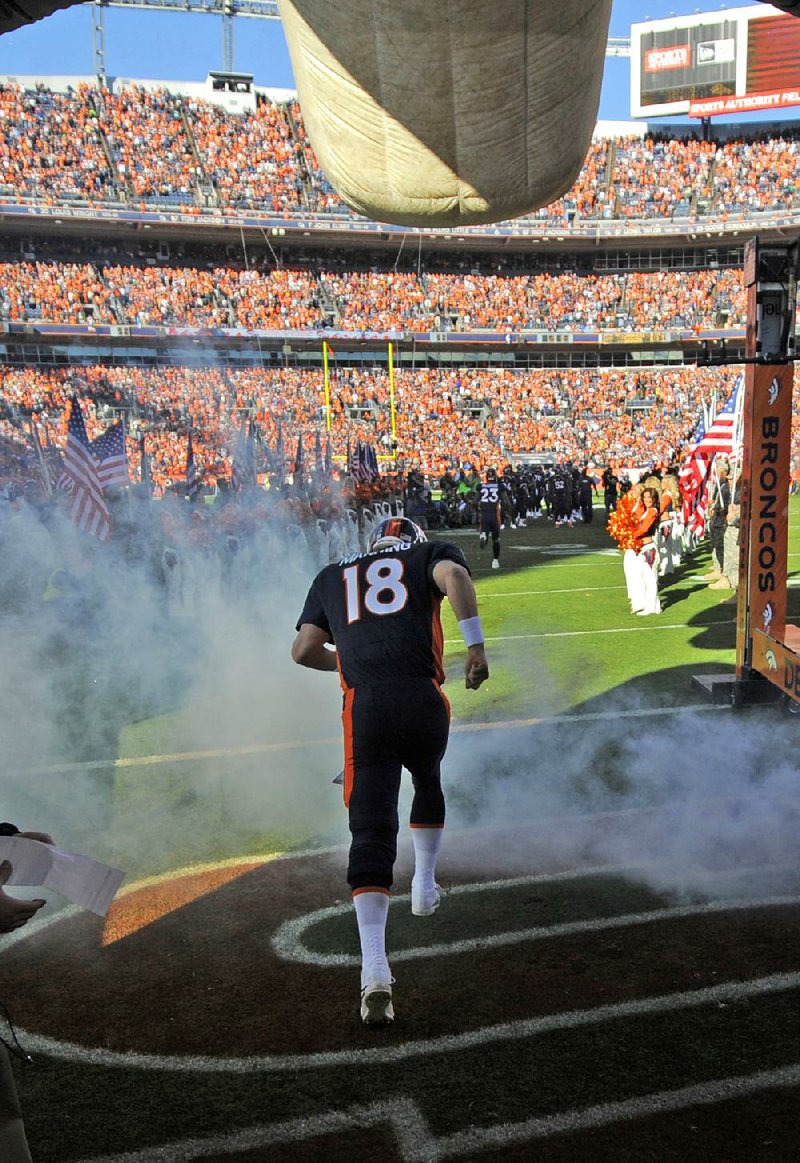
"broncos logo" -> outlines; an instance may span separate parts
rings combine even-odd
[[[768,397],[770,406],[774,405],[779,395],[780,387],[777,377],[775,377],[771,382],[768,393]]]
[[[765,631],[769,630],[774,614],[774,608],[771,602],[768,602],[762,613],[763,624]]]

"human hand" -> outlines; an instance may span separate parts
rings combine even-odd
[[[0,888],[0,933],[10,932],[25,925],[45,903],[45,899],[19,900],[9,896]],[[12,871],[12,865],[7,861],[3,861],[0,865],[0,886],[6,884]]]
[[[465,685],[467,689],[478,689],[483,682],[489,677],[489,669],[483,645],[477,645],[468,648],[465,666]]]
[[[18,836],[51,845],[55,844],[54,843],[52,836],[47,833],[32,831],[25,831],[17,833]]]

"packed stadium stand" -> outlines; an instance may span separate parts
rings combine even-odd
[[[33,418],[42,444],[63,445],[65,405],[74,391],[84,400],[90,437],[124,417],[133,479],[137,480],[143,439],[158,489],[184,477],[188,434],[207,483],[228,481],[241,418],[255,420],[265,449],[261,472],[273,467],[277,440],[291,476],[297,442],[330,441],[334,462],[343,467],[349,442],[374,444],[388,470],[419,461],[425,473],[531,457],[629,465],[671,462],[689,436],[704,402],[726,397],[744,345],[743,247],[748,236],[785,236],[800,229],[800,129],[721,131],[716,139],[633,127],[622,136],[598,132],[572,191],[530,218],[448,234],[369,223],[346,210],[323,178],[306,137],[299,105],[257,93],[252,109],[231,113],[201,87],[141,83],[103,87],[88,77],[60,87],[44,78],[0,82],[0,452],[4,482],[31,472],[30,427]]]

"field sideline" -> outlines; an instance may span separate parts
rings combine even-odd
[[[387,1031],[364,1031],[357,1017],[357,941],[343,876],[346,822],[332,777],[341,766],[337,694],[328,676],[306,676],[287,661],[299,594],[271,617],[269,686],[249,691],[265,648],[256,641],[228,698],[203,699],[123,729],[113,770],[113,818],[96,854],[127,868],[128,881],[106,921],[55,907],[4,944],[1,985],[37,1065],[16,1070],[36,1163],[248,1163],[488,1160],[746,1162],[796,1159],[800,969],[800,864],[795,719],[779,706],[738,710],[710,706],[691,678],[733,669],[735,607],[701,581],[710,557],[702,546],[663,587],[661,616],[637,619],[628,610],[620,562],[596,508],[594,524],[554,530],[543,519],[503,533],[502,569],[492,572],[473,531],[454,531],[476,576],[492,676],[483,690],[469,693],[459,681],[463,655],[450,610],[443,611],[453,733],[447,759],[448,839],[439,876],[447,892],[439,914],[420,920],[409,913],[410,844],[403,829],[389,928],[398,1019]],[[797,618],[800,505],[791,499],[789,617]],[[94,770],[91,761],[28,777],[67,782]]]

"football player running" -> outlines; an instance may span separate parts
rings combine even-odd
[[[500,568],[500,531],[501,525],[500,486],[495,468],[489,468],[486,473],[486,478],[480,487],[479,514],[479,542],[481,549],[486,545],[487,539],[491,539],[493,553],[492,568],[496,569]]]
[[[313,581],[299,619],[291,656],[296,663],[318,670],[338,671],[343,691],[344,793],[351,835],[347,879],[352,892],[361,946],[361,1018],[366,1025],[383,1025],[393,1021],[392,978],[386,951],[385,935],[399,827],[398,804],[402,767],[410,771],[414,790],[410,818],[415,864],[411,896],[412,914],[430,916],[440,904],[440,890],[435,877],[445,819],[445,802],[439,773],[449,736],[450,706],[441,688],[445,678],[440,607],[445,595],[452,606],[467,648],[464,671],[466,688],[477,690],[489,675],[475,589],[462,551],[446,541],[429,542],[421,529],[407,517],[387,517],[376,526],[367,551],[324,567]]]

